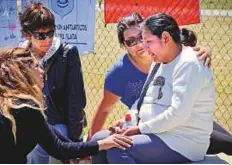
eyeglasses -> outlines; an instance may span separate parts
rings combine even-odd
[[[127,46],[130,47],[134,46],[141,42],[142,42],[142,35],[137,36],[139,37],[132,37],[129,39],[124,41]]]
[[[29,31],[29,32],[35,39],[40,40],[45,40],[47,38],[52,38],[54,36],[55,32],[55,30],[51,30],[47,32],[35,32]]]

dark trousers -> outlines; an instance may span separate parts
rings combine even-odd
[[[232,135],[218,124],[215,122],[214,121],[213,130],[213,131],[210,138],[210,144],[209,148],[207,152],[207,154],[217,154],[222,152],[228,155],[232,155]]]
[[[190,160],[189,160],[177,152],[171,149],[158,137],[154,134],[138,134],[140,135],[136,135],[132,136],[133,141],[133,145],[125,150],[126,151],[115,148],[106,151],[102,151],[97,154],[92,156],[92,163],[95,164],[107,164],[105,163],[114,164],[148,164],[156,164],[185,163],[190,162]],[[92,139],[94,141],[101,139],[110,135],[110,131],[105,130],[107,131],[101,131],[95,134]],[[167,160],[167,156],[168,154],[168,158]]]

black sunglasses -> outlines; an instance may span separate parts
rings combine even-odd
[[[51,30],[47,32],[36,32],[28,31],[35,39],[40,40],[45,40],[47,38],[52,38],[54,36],[55,32],[55,30]]]
[[[127,46],[130,47],[134,46],[141,42],[142,42],[142,35],[137,36],[139,37],[132,37],[129,39],[124,41]]]

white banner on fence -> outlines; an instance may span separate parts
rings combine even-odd
[[[0,47],[15,46],[17,45],[20,40],[21,36],[20,30],[17,13],[17,5],[16,0],[0,0]]]
[[[56,31],[57,35],[61,38],[63,42],[66,42],[71,44],[77,46],[80,54],[81,56],[84,52],[93,51],[94,47],[94,40],[95,18],[95,9],[96,1],[94,0],[40,0],[41,4],[42,3],[50,9],[54,15],[56,19]],[[31,2],[31,0],[22,0],[22,10],[24,9],[25,5]],[[34,0],[37,1],[39,0]]]

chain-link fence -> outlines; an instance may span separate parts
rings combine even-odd
[[[213,53],[212,68],[214,74],[217,94],[217,98],[215,114],[215,119],[228,130],[232,131],[232,59],[232,0],[201,0],[201,24],[187,26],[191,29],[195,31],[198,37],[198,45],[211,47]],[[104,83],[104,76],[107,71],[120,56],[122,52],[117,39],[116,28],[116,24],[109,24],[105,26],[104,19],[104,9],[102,5],[96,8],[95,46],[95,53],[86,55],[81,57],[84,75],[85,84],[87,96],[87,105],[86,109],[89,123],[100,99],[102,95],[102,91]],[[106,126],[122,116],[127,108],[119,103],[112,111],[107,121]]]

